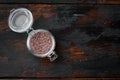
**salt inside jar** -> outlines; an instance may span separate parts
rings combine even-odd
[[[44,32],[37,32],[39,33],[35,33],[33,37],[32,35],[32,38],[30,40],[30,45],[33,52],[37,54],[44,54],[48,52],[51,48],[52,46],[52,40],[50,35],[48,34],[50,33]]]

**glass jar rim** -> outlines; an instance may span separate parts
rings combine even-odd
[[[21,33],[25,32],[32,27],[33,22],[33,18],[32,14],[28,9],[24,8],[17,8],[19,9],[15,9],[11,11],[9,16],[8,23],[9,26],[12,31],[16,32]],[[19,26],[17,26],[15,22],[18,17],[22,17],[26,19],[26,22],[23,22],[25,23]],[[20,16],[23,15],[25,16]]]

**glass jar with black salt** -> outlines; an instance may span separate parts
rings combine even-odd
[[[55,39],[53,35],[47,30],[43,29],[39,29],[35,30],[32,28],[33,21],[33,17],[31,12],[28,9],[24,8],[17,8],[19,9],[14,9],[10,11],[9,19],[8,20],[8,24],[11,30],[15,32],[20,33],[27,32],[28,34],[27,42],[26,42],[28,50],[34,55],[38,57],[47,57],[51,60],[49,61],[53,61],[58,57],[54,50],[55,48]]]

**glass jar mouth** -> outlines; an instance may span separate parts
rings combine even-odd
[[[38,30],[34,30],[29,33],[27,40],[27,47],[30,52],[34,55],[38,57],[45,57],[50,54],[52,53],[55,48],[55,40],[53,36],[49,31],[42,29],[36,29]],[[52,45],[49,51],[47,52],[42,54],[41,52],[41,54],[37,53],[34,53],[34,52],[31,47],[30,45],[30,41],[31,39],[34,35],[35,34],[39,32],[45,32],[49,33],[50,37],[51,37]]]
[[[33,23],[33,18],[32,14],[28,9],[24,8],[18,8],[20,9],[16,9],[11,12],[9,16],[8,23],[9,26],[12,31],[20,33],[26,32],[32,25]]]

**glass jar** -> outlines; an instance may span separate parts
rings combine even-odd
[[[28,37],[26,42],[28,50],[35,56],[40,57],[47,57],[51,60],[49,61],[53,61],[58,57],[54,50],[55,48],[55,39],[53,35],[47,30],[43,29],[39,29],[35,30],[32,28],[33,21],[33,17],[31,12],[28,9],[24,8],[17,8],[19,9],[14,9],[10,11],[9,19],[8,20],[8,24],[11,30],[15,32],[20,33],[26,32],[28,33]]]

